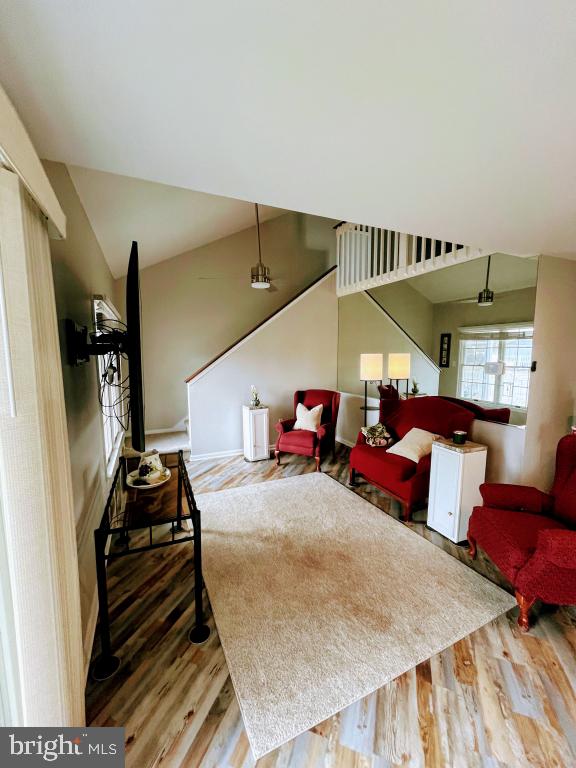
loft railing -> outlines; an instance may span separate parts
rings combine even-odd
[[[401,233],[390,230],[343,222],[336,228],[338,273],[337,280],[337,294],[342,295],[362,291],[419,274],[483,256],[485,252],[480,249],[425,237]]]

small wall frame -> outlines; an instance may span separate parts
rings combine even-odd
[[[441,333],[440,338],[440,342],[439,365],[440,368],[448,368],[450,365],[451,339],[451,333]]]

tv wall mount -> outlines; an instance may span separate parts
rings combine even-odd
[[[106,325],[97,324],[96,330],[90,332],[87,326],[83,326],[70,319],[65,319],[65,328],[68,363],[72,366],[79,366],[89,362],[91,356],[110,354],[127,356],[128,350],[128,333],[119,320],[114,322],[120,327],[113,327],[109,324],[114,321],[107,321]]]
[[[65,322],[68,364],[76,367],[88,363],[92,356],[106,356],[100,370],[98,391],[99,405],[104,416],[117,420],[123,429],[127,431],[130,421],[130,395],[129,374],[124,375],[122,368],[122,360],[126,360],[126,365],[129,370],[128,333],[126,327],[121,321],[107,319],[96,323],[95,330],[91,331],[85,326],[79,325],[68,318]]]

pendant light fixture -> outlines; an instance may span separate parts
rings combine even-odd
[[[258,264],[251,269],[251,287],[258,289],[266,289],[270,288],[270,269],[263,265],[261,255],[261,245],[260,230],[258,205],[256,202],[255,206],[258,247]]]
[[[484,307],[491,306],[494,302],[494,292],[488,288],[489,280],[491,262],[491,255],[489,255],[488,260],[486,278],[486,284],[484,289],[478,293],[478,306]]]

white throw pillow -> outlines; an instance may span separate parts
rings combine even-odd
[[[431,453],[432,449],[432,443],[440,436],[419,428],[412,428],[401,440],[388,449],[388,453],[398,455],[406,458],[416,463],[425,456]]]
[[[296,410],[296,422],[293,428],[295,430],[305,430],[316,431],[320,425],[323,405],[321,404],[310,409],[298,402]]]

